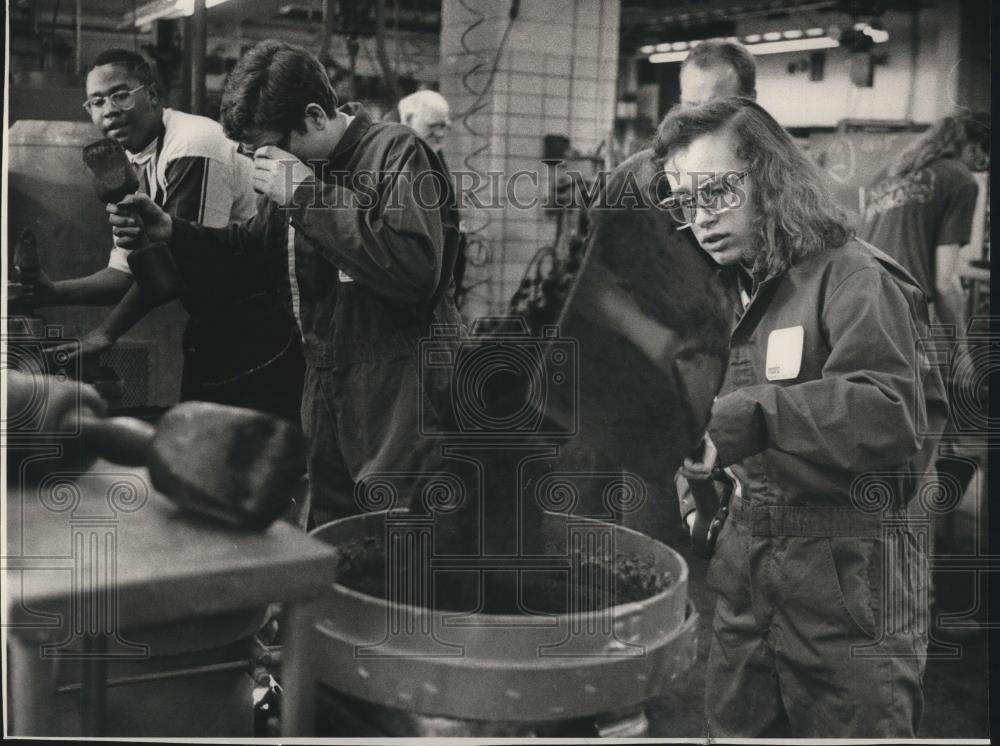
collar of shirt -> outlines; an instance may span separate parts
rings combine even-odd
[[[161,124],[160,129],[156,136],[139,153],[132,153],[126,150],[126,155],[140,179],[141,187],[155,200],[157,196],[157,185],[156,176],[157,158],[163,143],[165,132],[165,125]]]
[[[127,157],[134,166],[146,166],[149,162],[153,160],[158,149],[160,136],[157,136],[141,151],[137,153],[126,151]]]
[[[749,305],[751,300],[757,289],[757,284],[748,269],[742,265],[737,264],[734,268],[734,272],[737,282],[742,306],[744,310]]]
[[[130,161],[135,165],[144,165],[154,158],[161,146],[166,130],[165,119],[167,115],[167,109],[164,109],[156,136],[140,152],[136,153],[126,150],[126,154]]]
[[[337,109],[353,118],[349,124],[345,132],[330,155],[331,162],[335,162],[355,147],[373,123],[371,116],[361,103],[355,102],[348,102]]]

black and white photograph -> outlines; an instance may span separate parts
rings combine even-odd
[[[997,608],[990,602],[1000,558],[991,542],[990,479],[1000,428],[989,390],[1000,367],[1000,323],[991,313],[991,3],[986,0],[6,0],[2,202],[2,597],[0,624],[4,739],[168,743],[614,743],[990,743]]]

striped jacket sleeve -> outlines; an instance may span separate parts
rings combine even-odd
[[[165,170],[165,191],[161,205],[168,214],[211,227],[225,227],[230,223],[233,201],[233,186],[220,163],[204,157],[180,157],[168,163]]]

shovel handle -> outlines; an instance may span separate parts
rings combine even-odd
[[[154,427],[148,423],[138,419],[126,417],[100,418],[90,415],[81,414],[79,421],[81,439],[85,449],[100,457],[121,465],[141,467],[146,465],[148,450],[156,431]]]

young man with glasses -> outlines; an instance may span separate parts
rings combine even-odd
[[[701,459],[688,458],[681,470],[688,479],[709,479],[714,467],[733,467],[743,493],[733,499],[708,571],[708,585],[718,594],[707,670],[705,711],[711,738],[751,738],[777,735],[784,726],[797,738],[913,738],[923,709],[922,681],[927,645],[927,566],[923,548],[907,517],[907,506],[926,477],[935,449],[946,408],[940,376],[918,352],[917,341],[928,330],[927,300],[914,279],[888,256],[854,238],[818,171],[771,116],[749,99],[729,99],[670,113],[661,126],[656,148],[674,193],[667,205],[714,261],[738,311],[731,338],[729,370],[712,412]]]
[[[253,215],[255,199],[251,184],[252,161],[236,154],[236,144],[226,138],[217,122],[163,106],[150,66],[143,57],[129,50],[111,49],[98,54],[87,75],[85,108],[96,127],[122,145],[139,178],[140,190],[168,213],[210,227],[221,227]],[[181,299],[191,316],[185,335],[181,400],[204,400],[259,409],[297,421],[303,369],[297,333],[281,299],[270,268],[246,265],[238,267],[225,282],[205,293],[186,292]],[[32,294],[34,306],[118,304],[100,326],[81,340],[81,353],[94,354],[108,349],[152,308],[139,287],[133,284],[125,248],[113,247],[107,267],[89,276],[53,282],[42,272]]]
[[[404,502],[419,494],[417,483],[441,469],[438,443],[420,436],[420,422],[433,424],[437,414],[419,384],[418,345],[435,324],[459,325],[460,320],[448,290],[458,242],[458,220],[451,188],[436,153],[410,129],[397,123],[375,122],[359,103],[339,104],[322,64],[306,49],[277,40],[266,40],[244,54],[231,74],[223,98],[221,119],[228,135],[254,152],[252,184],[260,195],[256,216],[227,230],[209,229],[167,214],[139,195],[111,212],[118,244],[129,245],[145,232],[150,239],[167,241],[183,275],[191,281],[225,275],[232,263],[255,258],[284,264],[284,287],[303,336],[307,370],[301,417],[309,441],[308,460],[314,522],[319,523],[359,512],[354,487],[379,474],[411,481],[399,494]],[[131,214],[131,209],[141,213],[141,226]]]

